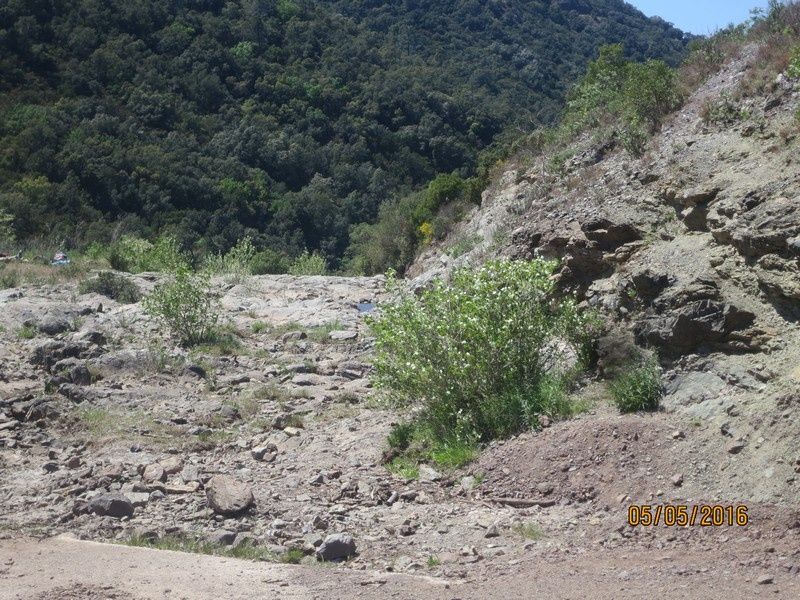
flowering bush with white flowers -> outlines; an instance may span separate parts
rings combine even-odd
[[[556,266],[554,262],[497,260],[478,268],[463,268],[454,272],[448,284],[440,281],[417,297],[405,297],[386,307],[370,323],[376,338],[375,383],[386,392],[395,406],[415,409],[414,429],[435,445],[452,441],[474,444],[508,436],[537,425],[539,415],[560,416],[569,412],[565,383],[576,371],[559,364],[584,355],[592,327],[592,317],[580,312],[573,299],[556,299],[552,276]]]

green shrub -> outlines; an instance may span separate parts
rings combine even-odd
[[[110,272],[100,272],[96,278],[86,280],[80,283],[79,290],[80,294],[96,293],[115,300],[124,304],[129,304],[138,302],[141,298],[141,294],[137,285],[129,279],[123,276]]]
[[[732,125],[740,121],[744,120],[749,116],[747,112],[739,107],[735,101],[727,94],[722,94],[718,100],[714,101],[706,101],[701,108],[700,115],[702,120],[705,124]]]
[[[386,202],[379,207],[378,219],[375,224],[362,223],[353,227],[350,236],[348,271],[359,274],[370,274],[381,273],[391,269],[401,273],[415,259],[417,246],[425,232],[419,232],[419,224],[415,224],[412,214],[419,195],[411,195],[398,200]]]
[[[111,266],[116,270],[134,273],[148,272],[152,271],[173,273],[188,266],[189,262],[188,258],[181,250],[177,240],[173,237],[167,236],[159,238],[155,243],[139,238],[128,236],[124,236],[111,247],[108,260]]]
[[[252,271],[254,275],[277,274],[284,274],[288,272],[291,265],[291,261],[285,255],[273,250],[269,249],[256,253],[252,260]]]
[[[390,448],[397,450],[406,450],[411,445],[415,431],[415,426],[410,423],[400,423],[393,427],[388,437],[388,443]]]
[[[152,250],[152,244],[146,240],[130,236],[124,236],[112,246],[109,253],[109,262],[112,268],[119,271],[134,272],[140,272],[146,269],[139,269],[141,262],[141,257]]]
[[[467,188],[467,182],[458,175],[454,174],[440,174],[433,180],[429,184],[423,195],[421,200],[415,207],[414,220],[419,223],[431,220],[438,209],[446,204],[463,199],[464,199]]]
[[[544,533],[541,527],[535,523],[516,523],[512,525],[511,530],[516,534],[527,540],[539,540],[544,537]]]
[[[791,78],[800,79],[800,45],[794,49],[792,53],[787,71],[787,75]]]
[[[397,457],[387,465],[387,469],[391,472],[396,474],[406,479],[417,479],[419,476],[419,466],[416,460],[405,457]]]
[[[303,276],[328,275],[327,263],[325,259],[321,254],[305,252],[299,256],[294,260],[289,268],[289,274],[297,276]]]
[[[396,406],[420,408],[415,421],[417,433],[443,446],[503,438],[535,425],[539,414],[558,416],[566,412],[565,394],[553,392],[563,389],[567,376],[551,373],[548,365],[558,364],[563,354],[582,351],[590,331],[590,319],[579,313],[573,300],[555,300],[552,274],[556,265],[550,262],[493,261],[476,270],[461,269],[454,272],[449,286],[440,281],[419,297],[407,297],[383,308],[380,316],[369,321],[376,338],[375,382]],[[411,436],[395,430],[395,443]]]
[[[12,244],[15,240],[15,236],[13,228],[13,218],[11,214],[4,209],[0,208],[0,250],[3,244]]]
[[[351,228],[350,244],[347,254],[347,271],[359,274],[383,273],[390,269],[402,273],[413,261],[417,254],[418,249],[446,236],[474,204],[480,204],[482,191],[489,185],[491,169],[505,153],[494,147],[482,153],[477,176],[465,179],[455,173],[438,174],[424,190],[413,193],[395,201],[383,203],[380,208],[377,221],[373,224],[362,223]]]
[[[229,275],[240,278],[253,274],[254,270],[256,252],[251,237],[245,237],[240,240],[228,253],[209,256],[206,260],[203,269],[212,274],[219,275]]]
[[[478,451],[475,445],[469,442],[454,443],[450,443],[431,450],[430,455],[431,459],[439,466],[449,469],[454,469],[459,468],[471,462],[477,456]]]
[[[674,70],[662,61],[650,60],[644,63],[631,62],[627,64],[624,86],[622,91],[625,117],[628,123],[635,122],[646,126],[653,130],[659,125],[663,117],[677,108],[680,102]]]
[[[598,59],[590,63],[584,76],[570,95],[562,126],[571,132],[578,132],[604,125],[617,131],[624,147],[633,154],[640,154],[649,135],[656,130],[664,117],[679,106],[681,99],[674,70],[661,61],[651,60],[644,63],[637,63],[625,60],[622,46],[617,44],[602,47]]]
[[[209,275],[204,273],[197,274],[180,268],[171,281],[158,285],[144,300],[144,306],[147,313],[158,319],[160,323],[168,329],[169,333],[178,339],[181,345],[191,346],[214,340],[219,317],[218,297],[211,291]]]
[[[21,283],[21,279],[18,272],[14,270],[7,270],[6,266],[0,264],[0,289],[5,289],[18,287]]]
[[[653,358],[640,364],[631,367],[623,372],[610,382],[610,391],[614,402],[621,412],[626,413],[641,411],[650,411],[657,410],[662,393],[660,370],[657,359]]]
[[[483,237],[479,235],[472,235],[470,236],[463,237],[447,250],[448,254],[453,258],[457,258],[471,251],[479,244],[483,241]]]
[[[38,329],[32,325],[24,325],[17,329],[17,334],[20,339],[31,339],[35,338],[38,333]]]

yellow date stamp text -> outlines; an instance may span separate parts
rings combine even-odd
[[[746,527],[749,523],[748,507],[744,505],[708,505],[704,504],[692,505],[665,504],[655,505],[634,505],[628,507],[628,524],[633,527],[688,527],[692,526],[711,527]]]

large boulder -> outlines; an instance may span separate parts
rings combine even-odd
[[[618,240],[627,239],[627,235],[621,233],[619,238],[614,237],[617,232],[609,238],[604,237],[609,231],[600,229],[590,229],[589,234],[595,237],[597,241],[588,238],[586,233],[574,223],[565,223],[559,220],[549,220],[545,219],[515,231],[512,238],[511,258],[527,260],[541,258],[560,261],[561,268],[558,274],[558,285],[562,290],[584,294],[594,280],[607,275],[613,271],[613,266],[606,259],[605,248],[614,249]]]
[[[22,397],[9,400],[12,417],[20,421],[27,421],[34,422],[43,419],[52,419],[59,416],[59,412],[55,406],[51,398],[46,396],[35,398],[30,395],[27,395]]]
[[[42,320],[30,324],[36,327],[38,331],[46,335],[54,336],[68,331],[72,328],[70,323],[65,317],[51,316],[46,316]]]
[[[246,510],[254,504],[254,496],[251,486],[232,477],[224,475],[216,475],[210,479],[206,485],[206,493],[209,506],[218,514],[227,515],[236,515]]]
[[[674,277],[670,277],[668,274],[655,271],[649,268],[644,268],[634,273],[631,277],[631,284],[635,293],[636,298],[643,301],[650,302],[660,295],[667,287],[674,283]]]
[[[50,340],[36,347],[31,361],[33,364],[41,366],[48,370],[52,368],[58,362],[68,358],[78,358],[84,356],[88,350],[88,346],[84,344],[70,343],[62,341]]]
[[[92,498],[89,504],[89,511],[102,516],[108,516],[116,518],[131,517],[134,511],[134,506],[130,499],[123,494],[116,492],[110,493],[101,493]]]
[[[355,555],[357,550],[355,540],[349,534],[343,533],[338,533],[327,536],[316,552],[316,555],[319,560],[328,562],[333,561],[343,561]]]

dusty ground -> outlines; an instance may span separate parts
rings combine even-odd
[[[40,542],[17,541],[0,549],[1,600],[107,600],[226,598],[224,599],[281,598],[302,600],[359,598],[369,600],[394,598],[424,600],[525,600],[542,597],[566,599],[599,598],[648,599],[653,597],[706,599],[796,598],[800,590],[796,579],[780,578],[770,585],[758,584],[747,569],[736,563],[735,546],[721,546],[712,553],[691,549],[675,552],[635,553],[593,550],[522,561],[514,566],[513,574],[499,575],[490,581],[462,583],[426,577],[390,574],[384,572],[265,564],[195,555],[57,539]]]
[[[380,465],[386,434],[397,416],[375,405],[367,377],[370,343],[358,304],[383,302],[382,279],[305,279],[262,277],[237,285],[222,284],[226,319],[240,332],[242,344],[232,356],[215,356],[208,348],[189,355],[165,344],[138,306],[121,306],[105,298],[76,295],[72,284],[2,292],[4,428],[0,434],[3,574],[0,587],[8,598],[132,598],[274,597],[263,581],[274,581],[284,598],[346,597],[362,578],[383,583],[356,586],[363,598],[526,598],[536,592],[562,598],[602,597],[643,598],[657,589],[666,597],[710,597],[727,587],[730,597],[793,596],[800,570],[797,540],[798,520],[790,505],[754,504],[750,495],[731,492],[741,456],[727,453],[728,438],[708,425],[674,414],[620,416],[609,405],[602,385],[592,383],[582,392],[591,409],[577,418],[488,448],[477,462],[458,472],[424,472],[420,480],[405,480]],[[81,546],[49,538],[66,531],[85,539],[123,542],[134,534],[212,538],[222,533],[282,553],[293,547],[310,552],[327,534],[340,531],[354,535],[360,554],[339,571],[316,565],[311,557],[298,567],[108,546]],[[744,528],[630,528],[625,521],[629,503],[749,503],[752,524]],[[222,517],[210,509],[202,485],[219,472],[252,485],[256,505],[239,517]],[[39,348],[97,337],[102,332],[102,343],[82,346],[85,357],[48,370],[30,362]],[[103,517],[85,511],[86,501],[107,490],[120,490],[136,502],[132,518]],[[61,334],[19,338],[18,324],[30,318],[46,321],[63,317],[70,327]],[[51,380],[80,363],[95,375],[87,386]],[[166,481],[146,482],[141,468],[157,463],[168,468]],[[272,462],[254,459],[251,449],[266,442],[276,444]],[[534,500],[543,506],[510,507],[507,498]],[[353,340],[332,341],[330,331],[354,332]],[[306,339],[287,330],[286,323],[301,323]],[[203,365],[206,378],[197,377],[186,365]],[[438,580],[392,577],[397,572]],[[142,289],[152,284],[146,276],[136,278]],[[442,581],[452,586],[443,597]],[[671,480],[681,474],[680,488]]]

